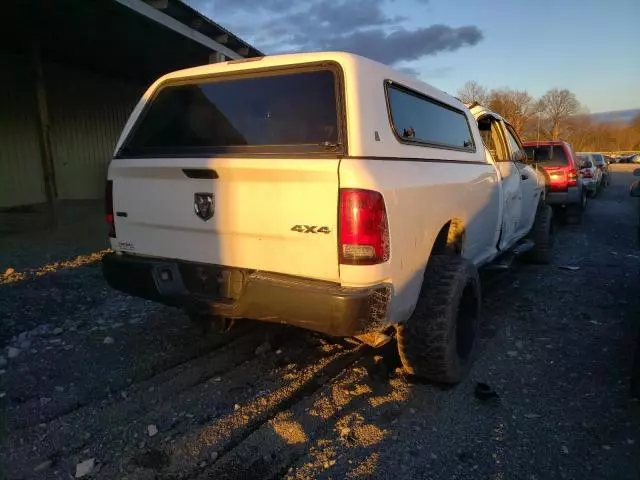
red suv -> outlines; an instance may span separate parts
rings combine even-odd
[[[548,177],[548,190],[546,198],[547,204],[551,205],[555,210],[562,210],[569,222],[580,223],[582,219],[582,215],[587,203],[587,192],[583,185],[583,181],[579,173],[580,168],[577,157],[569,144],[563,141],[532,141],[524,143],[525,151],[529,160],[543,168]]]

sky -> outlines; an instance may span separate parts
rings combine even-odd
[[[526,91],[536,98],[554,87],[570,89],[591,113],[640,107],[640,0],[457,0],[186,0],[187,3],[266,54],[326,50],[344,50],[363,55],[409,72],[440,89],[454,95],[466,81],[473,80],[490,89],[505,87]]]

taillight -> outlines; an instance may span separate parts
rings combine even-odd
[[[114,218],[113,195],[113,180],[108,180],[106,185],[105,200],[105,204],[106,220],[109,227],[108,236],[111,238],[116,238],[115,223]]]
[[[549,176],[549,185],[552,190],[566,190],[568,186],[577,186],[577,173],[575,169],[571,167],[548,167],[546,170]]]
[[[339,218],[339,249],[340,263],[350,265],[371,265],[386,262],[389,258],[390,252],[388,224],[384,200],[381,194],[375,191],[359,189],[340,189]]]

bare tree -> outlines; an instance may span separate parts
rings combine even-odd
[[[631,121],[629,128],[632,133],[632,138],[630,142],[632,149],[636,149],[640,150],[640,113]]]
[[[537,104],[529,94],[525,91],[514,90],[507,88],[503,88],[490,91],[488,104],[490,109],[499,114],[510,122],[518,134],[523,135],[524,131],[536,113]]]
[[[597,127],[588,115],[578,115],[567,119],[565,123],[566,135],[566,139],[572,146],[575,151],[587,151],[597,148],[593,146],[594,131]]]
[[[476,102],[480,104],[486,105],[488,101],[488,93],[486,88],[480,85],[474,81],[467,81],[462,88],[458,90],[458,96],[462,102],[467,104]]]
[[[546,119],[550,127],[551,135],[553,139],[559,139],[561,123],[569,117],[577,113],[580,108],[580,103],[572,92],[566,89],[561,89],[555,88],[546,92],[540,99],[538,103],[540,111]]]

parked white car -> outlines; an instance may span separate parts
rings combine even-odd
[[[454,383],[462,378],[474,358],[480,311],[479,267],[524,252],[535,262],[549,262],[552,242],[551,209],[544,203],[544,181],[529,164],[515,131],[498,115],[479,106],[470,109],[452,96],[376,62],[347,53],[312,53],[274,56],[202,66],[165,75],[149,88],[127,121],[108,172],[108,216],[113,253],[104,257],[103,270],[109,285],[126,293],[186,308],[192,317],[224,320],[242,318],[285,323],[337,336],[354,336],[371,345],[383,344],[396,334],[401,359],[407,372],[438,381]]]
[[[583,184],[590,197],[596,197],[603,181],[603,172],[597,167],[592,154],[586,153],[579,153],[577,155],[579,167],[579,173],[583,180]]]

